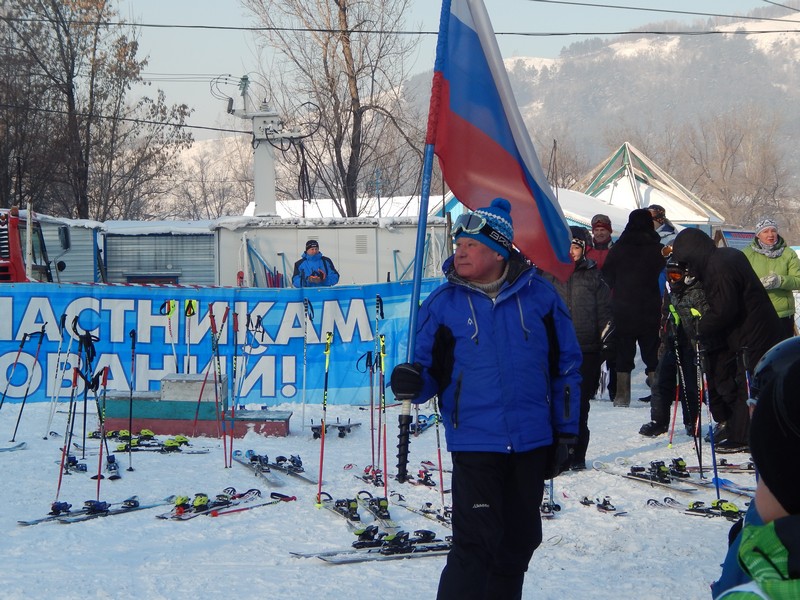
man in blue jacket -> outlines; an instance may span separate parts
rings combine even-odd
[[[447,281],[431,293],[420,308],[415,349],[415,363],[402,363],[393,370],[391,384],[396,397],[421,403],[438,394],[448,449],[452,454],[453,544],[439,582],[438,599],[521,598],[525,570],[542,537],[540,508],[545,480],[567,468],[578,431],[581,353],[568,310],[554,287],[513,248],[513,224],[508,200],[496,198],[490,206],[460,217],[454,225],[455,255],[444,264]]]
[[[337,284],[339,280],[339,274],[330,258],[323,256],[319,248],[318,240],[309,240],[306,244],[306,249],[300,260],[295,263],[294,268],[292,283],[295,288],[332,286]]]

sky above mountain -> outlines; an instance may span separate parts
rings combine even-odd
[[[262,60],[255,34],[244,29],[256,25],[237,0],[169,0],[124,0],[119,3],[121,15],[125,20],[139,24],[141,54],[150,58],[144,75],[153,87],[164,89],[169,102],[186,103],[196,109],[189,121],[191,125],[210,128],[193,130],[196,139],[219,137],[224,133],[213,129],[247,129],[226,115],[226,103],[211,96],[209,81],[217,75],[228,74],[238,77],[244,74],[258,72]],[[660,6],[645,6],[641,1],[623,0],[613,5],[596,2],[571,3],[548,0],[490,0],[486,4],[504,56],[557,57],[563,46],[602,34],[615,35],[653,22],[674,21],[689,24],[708,17],[698,15],[745,15],[754,9],[768,6],[761,0],[673,0]],[[410,9],[404,30],[423,33],[413,71],[420,72],[432,68],[441,4],[427,0],[410,0]],[[175,28],[168,25],[194,26],[190,28]]]

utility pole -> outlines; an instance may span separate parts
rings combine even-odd
[[[239,87],[243,101],[243,108],[237,109],[233,108],[233,99],[229,97],[227,113],[252,122],[254,157],[254,184],[255,216],[277,215],[274,155],[274,144],[283,140],[291,140],[301,137],[297,131],[284,131],[284,125],[277,112],[269,107],[266,101],[260,104],[258,109],[248,110],[249,92],[249,79],[247,74],[240,79]]]

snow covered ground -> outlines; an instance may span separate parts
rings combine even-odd
[[[16,440],[28,442],[23,451],[0,453],[2,564],[0,571],[0,597],[9,600],[27,598],[140,598],[155,599],[280,597],[329,599],[372,597],[394,599],[433,598],[444,557],[330,566],[315,558],[294,558],[288,553],[347,547],[354,538],[343,520],[313,505],[317,487],[285,477],[285,485],[275,491],[297,496],[298,500],[218,518],[201,517],[182,523],[155,519],[161,508],[67,525],[49,522],[31,527],[17,526],[17,520],[44,516],[55,498],[62,438],[43,439],[49,410],[47,402],[25,407]],[[544,523],[544,542],[534,555],[526,581],[524,597],[540,599],[589,598],[595,599],[710,598],[709,585],[719,574],[730,523],[724,519],[689,516],[674,510],[647,507],[647,499],[682,495],[592,470],[563,475],[555,480],[556,499],[562,508],[557,517]],[[225,470],[220,442],[201,437],[192,443],[215,448],[207,455],[163,455],[156,453],[133,453],[131,473],[127,454],[117,455],[123,469],[120,481],[102,481],[99,499],[114,502],[137,494],[143,503],[173,494],[218,493],[229,485],[241,491],[258,486],[268,495],[269,487],[239,464]],[[649,419],[649,405],[636,401],[646,390],[641,372],[635,374],[631,408],[614,408],[608,400],[593,400],[590,419],[592,439],[587,459],[611,462],[621,456],[634,463],[683,456],[689,464],[698,464],[691,441],[678,426],[672,449],[664,436],[653,439],[638,436],[638,428]],[[352,476],[371,461],[370,412],[354,406],[335,406],[328,409],[328,419],[350,418],[363,424],[344,439],[328,435],[324,465],[324,489],[336,497],[353,496],[367,485]],[[299,404],[279,408],[294,410],[289,438],[264,438],[251,433],[235,447],[275,456],[299,454],[311,475],[319,469],[319,444],[301,424]],[[87,475],[75,474],[64,477],[59,498],[79,508],[85,500],[97,498],[97,483]],[[435,429],[412,439],[410,468],[437,458]],[[391,515],[409,531],[426,527],[444,536],[449,530],[396,506]],[[412,504],[441,503],[438,490],[394,483],[390,487],[403,493]],[[0,446],[9,446],[20,404],[5,404],[0,412]],[[582,497],[608,497],[626,516],[605,514],[579,503]],[[395,455],[397,408],[389,408],[388,413],[390,457]],[[64,432],[66,413],[57,413],[52,429]],[[320,418],[320,406],[306,406],[306,420]],[[691,497],[711,502],[714,491],[700,491]],[[741,483],[753,484],[751,475],[729,475]],[[86,456],[90,471],[97,468],[97,456]],[[743,507],[745,499],[729,497]]]

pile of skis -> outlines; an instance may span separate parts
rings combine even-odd
[[[234,487],[224,488],[222,493],[216,495],[213,499],[204,493],[196,493],[192,499],[185,495],[174,497],[172,510],[155,516],[160,519],[179,521],[189,520],[201,516],[217,517],[229,514],[237,513],[257,508],[296,500],[296,497],[272,492],[269,500],[262,499],[261,491],[254,488],[238,494]]]

